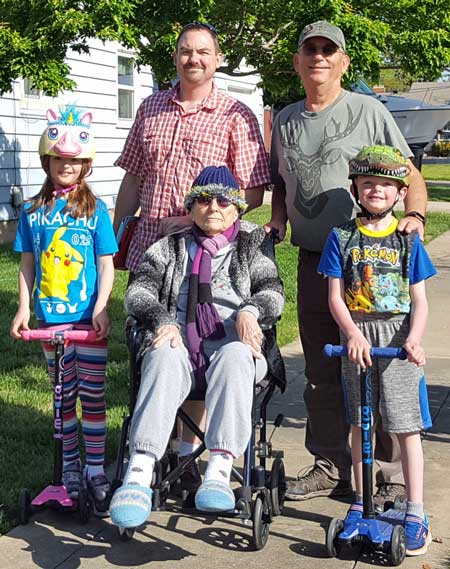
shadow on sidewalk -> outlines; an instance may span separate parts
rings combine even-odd
[[[102,558],[112,565],[120,567],[139,566],[143,566],[150,562],[163,561],[178,561],[195,554],[177,545],[154,536],[146,530],[153,524],[148,524],[142,532],[146,539],[142,541],[136,533],[137,538],[129,542],[121,541],[116,527],[109,522],[92,518],[86,526],[77,525],[72,516],[56,512],[45,513],[45,523],[50,525],[43,525],[39,515],[35,516],[26,527],[20,526],[15,529],[7,536],[28,543],[28,547],[21,547],[22,551],[29,552],[33,565],[42,569],[55,569],[62,566],[66,569],[76,569],[85,565],[83,560],[90,559],[98,559],[99,566],[103,566]]]

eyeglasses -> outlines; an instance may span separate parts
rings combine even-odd
[[[185,32],[189,30],[190,29],[195,29],[202,28],[206,29],[212,33],[216,36],[218,36],[218,32],[214,26],[208,23],[204,22],[191,22],[183,27],[179,35],[179,37]]]
[[[201,206],[206,207],[210,205],[215,198],[217,204],[219,207],[224,209],[231,205],[232,203],[228,198],[218,195],[220,196],[213,196],[215,197],[207,196],[200,196],[196,198],[196,202]]]
[[[325,58],[331,56],[341,49],[335,44],[330,42],[322,46],[318,46],[314,44],[310,43],[306,43],[301,46],[300,50],[307,56],[315,55],[320,52]]]

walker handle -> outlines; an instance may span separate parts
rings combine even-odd
[[[64,340],[86,342],[95,341],[97,338],[97,333],[94,329],[88,330],[74,330],[70,329],[66,330],[59,330],[59,331],[47,329],[36,329],[34,330],[22,330],[21,333],[22,339],[25,341],[39,340],[50,341],[55,340],[56,334],[63,334]]]
[[[386,358],[393,359],[397,358],[403,360],[407,359],[407,351],[403,348],[393,348],[385,347],[387,348],[372,347],[370,351],[371,356],[378,358]],[[323,349],[324,356],[333,357],[340,357],[347,356],[347,347],[338,345],[326,344]]]

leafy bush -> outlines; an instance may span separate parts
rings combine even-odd
[[[450,157],[450,141],[444,140],[438,140],[440,141],[435,141],[432,147],[431,153],[430,154],[434,156],[441,157]]]

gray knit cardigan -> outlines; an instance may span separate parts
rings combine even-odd
[[[258,321],[265,334],[266,340],[263,349],[268,362],[269,376],[284,390],[286,381],[283,361],[275,340],[275,332],[274,325],[281,315],[284,305],[283,285],[279,276],[275,260],[272,237],[256,224],[246,221],[242,221],[235,248],[232,253],[230,264],[230,274],[232,285],[243,300],[241,307],[250,305],[256,307],[259,313]],[[169,324],[176,324],[177,305],[180,288],[183,278],[184,259],[187,254],[186,237],[188,231],[163,238],[155,243],[146,251],[139,269],[126,294],[125,301],[125,308],[128,314],[134,318],[146,329],[144,349],[151,343],[154,334],[159,327]]]

